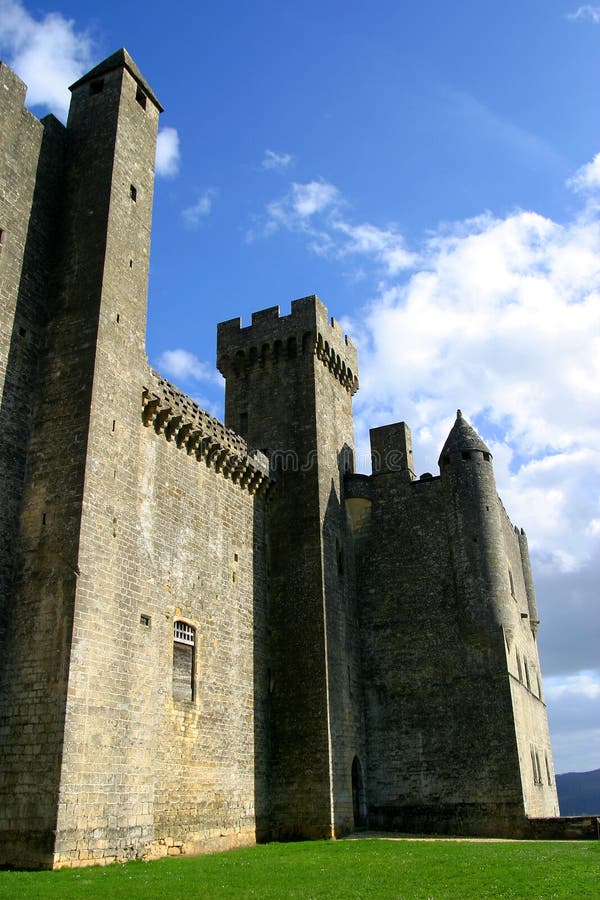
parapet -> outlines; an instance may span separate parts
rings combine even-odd
[[[356,348],[348,336],[343,334],[341,326],[333,317],[329,318],[326,307],[315,294],[292,301],[290,315],[281,316],[279,306],[272,307],[253,313],[251,324],[244,327],[239,317],[220,323],[217,330],[217,366],[225,378],[234,377],[255,366],[264,367],[300,356],[316,355],[350,393],[354,394],[358,388]]]
[[[155,383],[152,389],[144,388],[142,395],[142,419],[145,426],[154,428],[157,434],[162,434],[168,441],[213,469],[252,494],[266,490],[270,486],[269,462],[266,456],[258,450],[251,450],[241,436],[199,407],[196,403],[157,373],[151,372]]]

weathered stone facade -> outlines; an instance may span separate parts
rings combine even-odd
[[[119,51],[75,84],[67,127],[50,116],[40,122],[23,107],[25,86],[0,63],[0,624],[0,864],[31,866],[79,865],[237,846],[259,839],[340,835],[367,823],[380,828],[479,834],[526,834],[529,818],[559,814],[535,637],[538,619],[525,535],[511,525],[496,492],[490,451],[460,415],[440,457],[441,476],[415,478],[409,429],[402,423],[372,430],[373,475],[353,474],[352,396],[358,387],[356,350],[316,296],[296,300],[288,317],[274,308],[218,326],[218,365],[226,380],[226,422],[221,424],[148,366],[144,344],[155,144],[160,104],[126,52]]]

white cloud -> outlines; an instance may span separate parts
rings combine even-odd
[[[600,764],[599,752],[600,744],[600,670],[581,670],[570,675],[545,678],[544,683],[545,698],[547,703],[555,767],[557,772],[577,771],[588,771],[598,768]]]
[[[595,24],[600,24],[600,6],[582,5],[574,12],[567,15],[567,18],[575,20],[580,19],[586,19],[591,21]]]
[[[216,195],[215,189],[210,188],[198,197],[195,203],[191,206],[183,210],[182,214],[185,224],[189,227],[193,228],[198,226],[202,219],[206,218],[211,213],[213,201]]]
[[[555,677],[546,679],[545,690],[546,698],[558,698],[567,696],[576,697],[583,697],[590,700],[600,699],[600,680],[599,673],[591,671],[585,671],[562,678]]]
[[[415,432],[415,460],[435,472],[437,453],[450,426],[454,409],[461,407],[488,439],[492,435],[497,482],[511,515],[534,536],[534,549],[545,554],[546,563],[563,572],[587,564],[599,545],[591,523],[598,515],[597,497],[600,493],[600,320],[600,224],[586,216],[562,226],[534,213],[517,212],[501,220],[487,215],[430,237],[420,253],[421,268],[404,282],[385,285],[354,329],[361,342],[361,391],[357,398],[358,421],[371,426],[400,419],[412,422]]]
[[[165,127],[159,131],[157,138],[155,163],[157,176],[170,177],[174,177],[179,171],[180,154],[179,145],[179,136],[177,130],[171,127]]]
[[[343,235],[347,239],[338,249],[338,254],[342,256],[350,254],[360,254],[374,259],[382,263],[388,275],[394,275],[405,269],[412,268],[416,262],[416,256],[407,250],[403,236],[393,227],[382,229],[367,223],[355,225],[341,219],[334,219],[331,224],[332,228]]]
[[[38,21],[16,0],[0,0],[0,51],[7,56],[7,61],[28,86],[27,103],[32,106],[44,106],[64,120],[67,114],[70,98],[68,86],[79,78],[92,64],[92,41],[87,33],[76,30],[73,20],[66,19],[59,13],[48,13]]]
[[[310,249],[319,254],[339,258],[350,256],[360,256],[370,259],[380,266],[389,276],[414,265],[416,257],[407,250],[403,236],[394,225],[382,228],[369,223],[353,223],[344,216],[346,202],[338,188],[322,178],[305,183],[292,183],[286,195],[267,204],[266,217],[261,227],[247,234],[250,240],[271,235],[281,229],[303,233],[308,240]]]
[[[568,181],[568,184],[576,191],[582,193],[588,193],[600,191],[600,153],[598,153],[592,161],[580,167]]]
[[[273,170],[282,171],[289,167],[293,161],[293,156],[288,153],[278,153],[269,149],[267,149],[261,164],[263,169],[268,170]]]
[[[322,212],[336,203],[339,197],[339,191],[335,186],[323,180],[316,180],[304,184],[292,183],[290,192],[286,198],[271,205],[268,209],[275,217],[279,216],[282,222],[293,224],[296,220],[304,220]]]
[[[203,382],[222,385],[223,380],[219,373],[215,373],[214,367],[200,360],[191,352],[180,348],[170,350],[165,350],[158,359],[158,368],[169,376],[181,382]]]

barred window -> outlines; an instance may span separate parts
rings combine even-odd
[[[174,700],[184,700],[193,701],[194,696],[195,646],[195,628],[187,623],[176,619],[174,625],[173,648],[173,669],[172,692]]]
[[[176,620],[174,623],[174,641],[180,643],[186,644],[194,646],[195,642],[194,627],[183,621]]]

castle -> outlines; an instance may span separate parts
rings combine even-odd
[[[440,454],[440,475],[415,475],[409,429],[403,422],[371,430],[372,475],[354,474],[352,397],[358,387],[356,350],[316,296],[295,300],[287,317],[275,307],[257,312],[244,327],[238,318],[218,325],[218,366],[227,381],[224,425],[149,367],[144,346],[155,145],[160,104],[127,52],[121,49],[75,83],[66,129],[51,115],[40,121],[24,108],[25,86],[6,65],[0,63],[0,742],[0,864],[49,867],[197,852],[266,840],[339,836],[360,827],[471,835],[527,835],[531,821],[559,814],[536,642],[538,616],[525,534],[511,524],[496,491],[491,452],[460,413]]]

